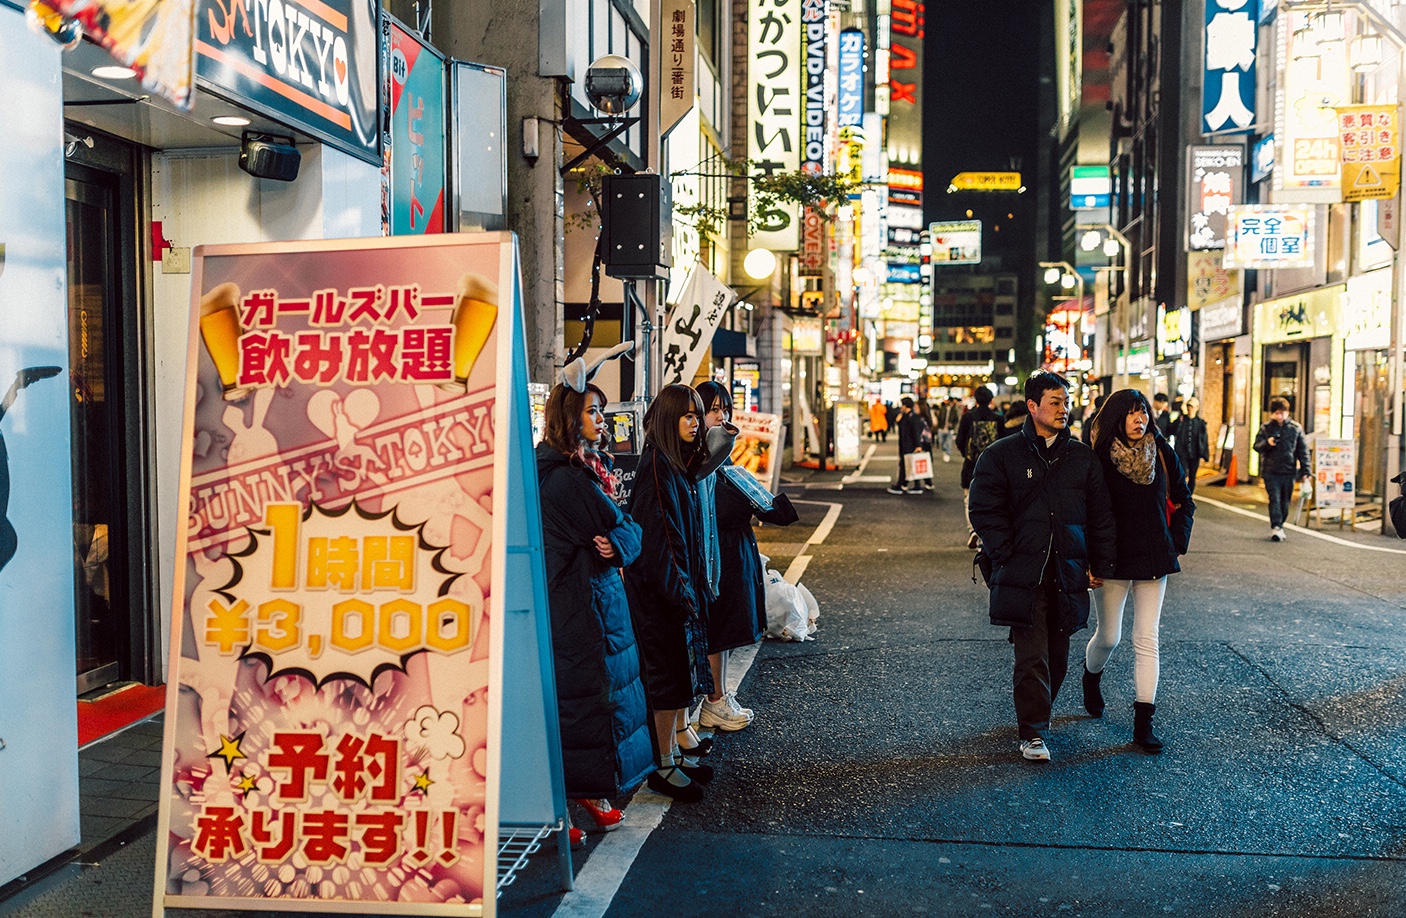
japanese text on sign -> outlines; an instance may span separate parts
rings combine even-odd
[[[1188,251],[1202,251],[1224,248],[1226,214],[1231,206],[1241,203],[1244,163],[1244,149],[1238,145],[1219,145],[1215,146],[1193,146],[1188,149],[1188,167],[1190,178],[1188,185]]]
[[[1397,107],[1393,106],[1347,106],[1337,108],[1341,145],[1343,201],[1348,202],[1395,197],[1400,185],[1400,128]]]
[[[749,52],[748,133],[748,157],[760,175],[797,171],[801,166],[802,140],[800,136],[802,104],[801,12],[791,0],[751,0],[748,33]],[[756,230],[751,237],[753,246],[791,252],[799,247],[799,220],[795,207],[778,203],[764,209],[760,208],[754,193],[748,210],[755,215]]]
[[[864,111],[864,89],[865,85],[864,70],[866,50],[866,37],[864,32],[856,29],[849,29],[840,33],[839,44],[838,123],[840,127],[853,127],[862,125]]]
[[[1313,239],[1313,208],[1305,205],[1248,205],[1230,208],[1227,220],[1227,242],[1223,267],[1267,269],[1312,266],[1314,262]]]
[[[1202,133],[1220,133],[1250,129],[1255,121],[1255,99],[1256,83],[1255,68],[1258,34],[1253,5],[1247,6],[1245,0],[1205,0],[1205,50],[1203,88]]]

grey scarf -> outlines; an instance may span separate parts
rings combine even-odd
[[[1125,444],[1120,437],[1115,436],[1110,442],[1110,458],[1118,472],[1136,484],[1147,485],[1154,481],[1157,457],[1156,437],[1149,431],[1140,440]]]

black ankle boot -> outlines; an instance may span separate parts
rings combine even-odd
[[[1089,672],[1085,663],[1082,683],[1083,687],[1083,704],[1089,714],[1096,718],[1101,717],[1105,708],[1105,702],[1101,692],[1101,680],[1102,672],[1096,673]]]
[[[1151,754],[1156,754],[1161,752],[1163,748],[1163,742],[1152,733],[1152,722],[1155,710],[1155,703],[1135,702],[1134,707],[1135,716],[1134,725],[1133,742],[1145,752]]]

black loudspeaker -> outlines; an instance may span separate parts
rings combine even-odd
[[[239,160],[239,167],[254,177],[286,182],[295,181],[299,170],[301,155],[294,145],[293,137],[245,132],[242,138]]]
[[[627,175],[604,175],[602,187],[602,232],[605,243],[603,261],[607,276],[628,279],[667,279],[672,260],[672,221],[671,186],[666,178],[656,174],[639,173]]]

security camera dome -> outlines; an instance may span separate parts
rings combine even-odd
[[[586,75],[585,88],[592,105],[600,112],[610,115],[621,115],[634,106],[640,98],[643,86],[643,78],[637,66],[627,58],[615,55],[606,55],[591,63]]]

